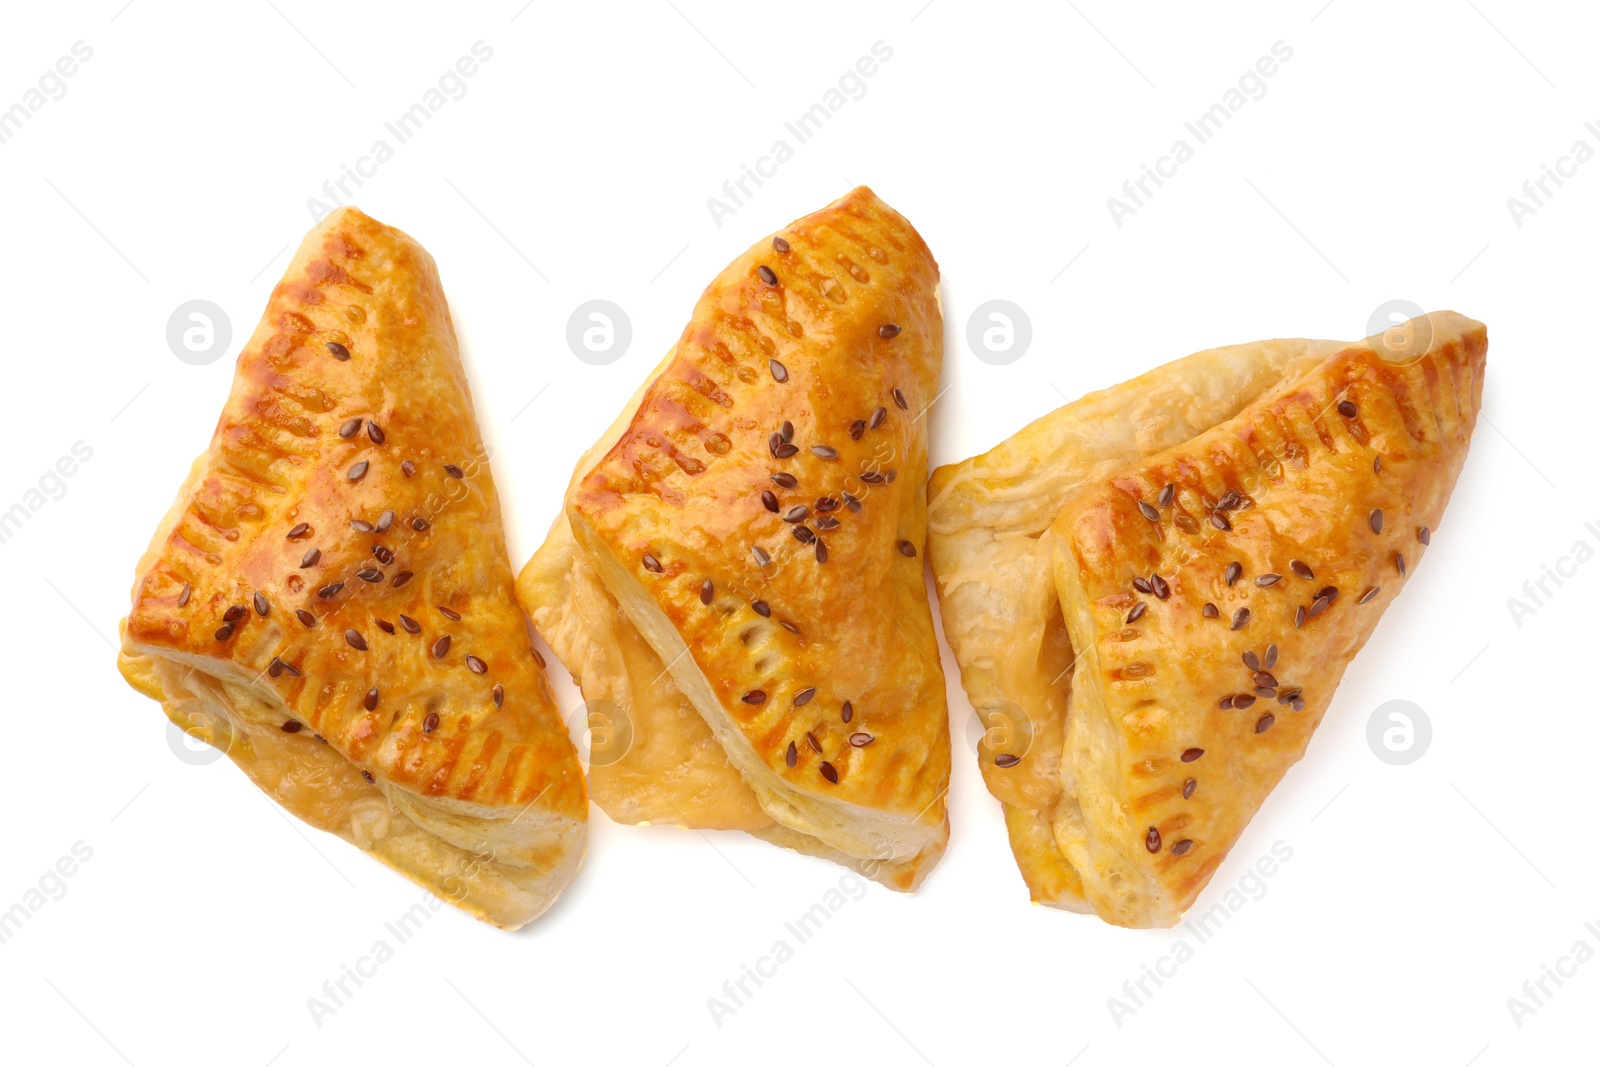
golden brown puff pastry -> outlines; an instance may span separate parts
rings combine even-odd
[[[1273,786],[1303,752],[1345,669],[1425,549],[1464,460],[1479,404],[1487,340],[1483,325],[1448,311],[1412,321],[1399,331],[1411,344],[1282,340],[1201,352],[1057,410],[984,455],[935,471],[931,484],[929,548],[946,631],[985,731],[979,759],[987,785],[1002,802],[1013,851],[1034,900],[1134,927],[1174,925],[1209,879]]]
[[[502,927],[517,928],[543,912],[574,875],[584,853],[587,807],[584,780],[513,592],[497,497],[434,261],[414,239],[346,207],[308,233],[237,363],[234,383],[208,450],[198,460],[140,563],[118,665],[132,686],[160,702],[174,722],[224,749],[265,793],[305,821],[344,838],[463,909]]]
[[[707,289],[676,346],[574,473],[563,515],[518,580],[518,592],[556,653],[580,681],[597,735],[590,771],[596,802],[619,821],[744,829],[782,845],[842,862],[897,889],[913,889],[945,848],[949,746],[943,677],[923,580],[927,407],[935,400],[942,353],[937,265],[915,229],[868,190],[861,188],[740,255]]]

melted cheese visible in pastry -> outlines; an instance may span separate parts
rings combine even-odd
[[[582,775],[514,598],[496,495],[433,260],[413,239],[346,207],[308,233],[239,359],[233,386],[209,449],[199,459],[140,563],[118,663],[133,688],[159,701],[175,724],[223,749],[263,791],[306,822],[340,836],[474,915],[513,929],[543,912],[573,876],[584,852],[587,801]]]
[[[912,889],[942,852],[948,832],[943,800],[949,761],[943,680],[921,573],[927,428],[921,414],[936,394],[942,342],[935,263],[911,226],[864,188],[781,232],[787,250],[764,240],[732,264],[707,290],[681,339],[574,474],[564,514],[518,580],[519,593],[559,657],[579,679],[591,711],[619,711],[631,728],[631,749],[596,756],[590,771],[597,803],[619,820],[745,829],[775,843],[839,861],[898,889]]]
[[[931,488],[930,551],[946,630],[975,708],[988,728],[980,760],[986,783],[1004,805],[1012,847],[1035,900],[1132,926],[1171,925],[1198,894],[1274,784],[1302,753],[1343,672],[1422,551],[1417,530],[1435,526],[1464,458],[1479,400],[1486,340],[1482,324],[1443,312],[1409,326],[1431,342],[1421,355],[1390,352],[1378,337],[1356,345],[1319,341],[1273,341],[1199,353],[1047,415],[989,453],[935,472]],[[1271,675],[1258,688],[1246,652]],[[1317,608],[1317,594],[1332,586],[1337,594]]]

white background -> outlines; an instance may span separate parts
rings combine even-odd
[[[1506,1001],[1581,940],[1600,951],[1593,774],[1599,732],[1593,683],[1600,562],[1586,562],[1518,625],[1506,602],[1581,542],[1600,549],[1593,471],[1598,160],[1516,225],[1505,201],[1600,123],[1592,11],[1503,0],[1202,5],[719,2],[399,4],[99,2],[8,6],[0,39],[0,108],[13,104],[80,39],[94,54],[0,151],[6,388],[0,511],[20,501],[78,440],[94,453],[1,549],[8,676],[0,910],[19,902],[78,841],[93,854],[0,950],[0,1056],[10,1063],[275,1064],[377,1062],[692,1064],[874,1062],[1441,1064],[1591,1064],[1600,962],[1588,962],[1518,1025]],[[311,218],[307,204],[480,39],[494,56],[357,194],[359,207],[417,236],[437,258],[454,311],[520,567],[555,514],[570,467],[676,337],[704,284],[749,243],[864,182],[913,220],[941,262],[947,318],[946,392],[933,423],[936,462],[969,456],[1065,401],[1202,347],[1280,335],[1359,338],[1385,300],[1460,310],[1490,325],[1483,418],[1434,547],[1347,676],[1306,758],[1271,797],[1200,901],[1209,908],[1279,841],[1293,854],[1225,926],[1118,1025],[1107,1001],[1171,951],[1185,931],[1129,931],[1030,905],[966,742],[969,711],[947,653],[956,750],[949,852],[915,897],[869,887],[718,1027],[706,1004],[841,879],[841,869],[739,835],[614,826],[596,809],[584,869],[549,915],[515,936],[444,909],[319,1027],[307,1008],[421,893],[354,849],[285,818],[225,760],[197,766],[174,755],[160,712],[115,674],[113,644],[139,552],[215,422],[238,350]],[[1280,40],[1294,50],[1255,99],[1119,229],[1105,203]],[[593,297],[627,309],[634,343],[618,363],[591,367],[567,350],[566,317]],[[1409,767],[1381,763],[1365,741],[1368,716],[1391,699],[1415,701],[1433,722],[1432,747]],[[998,297],[1026,309],[1034,340],[1011,365],[981,363],[963,340],[972,309]],[[164,338],[172,309],[194,298],[226,309],[235,341],[207,367],[180,363]],[[782,125],[814,104],[879,40],[894,53],[812,141],[797,147]],[[718,227],[705,202],[782,137],[795,157]]]

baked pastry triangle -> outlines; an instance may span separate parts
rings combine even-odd
[[[834,859],[898,889],[912,889],[945,848],[949,746],[944,684],[923,578],[927,408],[936,398],[943,346],[936,263],[911,224],[863,187],[740,255],[705,291],[680,339],[610,429],[577,466],[562,515],[518,580],[518,593],[553,650],[579,680],[596,730],[590,777],[595,801],[617,820],[746,830],[787,847]]]
[[[1482,324],[1445,311],[1356,344],[1284,339],[1200,352],[1050,413],[984,455],[936,470],[931,481],[929,549],[946,633],[985,732],[979,757],[985,782],[1003,806],[1013,851],[1034,900],[1138,928],[1173,925],[1198,895],[1274,785],[1303,752],[1345,669],[1425,551],[1466,455],[1480,401],[1487,340]]]
[[[223,749],[265,793],[305,821],[355,844],[457,906],[502,927],[516,928],[543,912],[575,874],[585,847],[587,803],[583,776],[514,595],[495,489],[434,261],[413,238],[345,207],[308,233],[238,360],[234,383],[208,450],[200,456],[139,565],[118,665],[131,685],[160,702],[173,722]]]

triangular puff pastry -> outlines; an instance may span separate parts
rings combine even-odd
[[[330,215],[306,237],[238,361],[232,390],[214,434],[140,562],[120,658],[123,675],[182,727],[220,747],[272,798],[308,823],[347,839],[459,907],[502,927],[518,927],[543,912],[572,877],[585,850],[587,803],[583,776],[514,595],[496,493],[434,261],[415,240],[348,207]]]
[[[678,342],[601,441],[578,463],[560,519],[518,580],[519,595],[553,649],[581,683],[595,740],[589,773],[596,802],[616,820],[746,830],[782,845],[842,862],[896,889],[912,889],[945,848],[949,745],[944,682],[923,579],[927,409],[936,398],[942,351],[937,265],[911,224],[863,187],[741,254],[705,291]]]
[[[1487,341],[1483,325],[1453,313],[1438,313],[1356,344],[1285,339],[1200,352],[1056,410],[984,455],[935,471],[930,488],[930,549],[945,629],[985,732],[979,758],[988,788],[1002,801],[1013,851],[1034,900],[1135,927],[1172,926],[1204,887],[1274,785],[1302,754],[1345,669],[1425,551],[1465,458],[1479,405]]]

